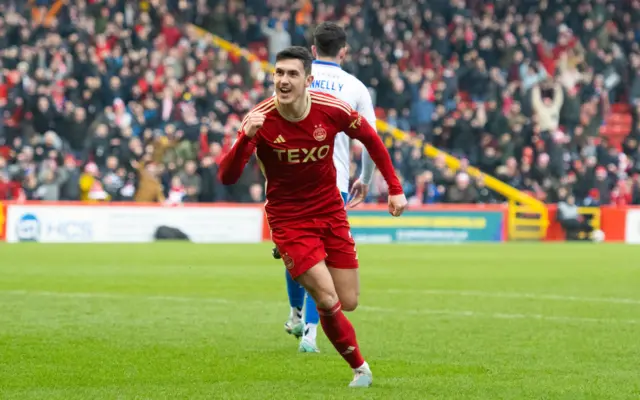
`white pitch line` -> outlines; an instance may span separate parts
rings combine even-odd
[[[139,295],[135,295],[112,293],[93,293],[71,292],[34,291],[18,290],[14,290],[10,291],[0,291],[0,295],[34,296],[50,297],[73,298],[91,298],[114,299],[128,299],[151,300],[183,302],[199,302],[221,304],[225,304],[236,303],[236,301],[224,298],[199,297],[177,296]]]
[[[519,299],[545,300],[558,301],[577,302],[600,303],[640,305],[640,299],[603,297],[586,297],[552,294],[544,294],[513,292],[496,292],[474,291],[446,290],[432,289],[388,289],[379,291],[390,294],[402,294],[415,293],[427,295],[439,295],[469,297],[502,298]],[[375,293],[379,290],[373,290]]]
[[[361,306],[357,309],[366,312],[387,313],[405,315],[437,315],[451,317],[482,318],[511,320],[524,319],[572,323],[598,323],[609,324],[614,323],[636,325],[640,324],[640,320],[630,319],[613,319],[565,316],[553,316],[537,314],[492,313],[464,310],[434,309],[419,309],[413,310],[389,308],[370,306]],[[0,291],[0,295],[11,296],[31,296],[73,298],[93,298],[126,300],[130,299],[189,303],[214,304],[238,304],[258,306],[282,306],[281,302],[247,301],[241,301],[223,298],[176,296],[135,295],[108,293],[55,292],[47,291],[37,291],[14,290],[10,291]]]
[[[395,313],[413,315],[439,315],[453,317],[483,318],[512,320],[525,319],[562,322],[575,323],[596,323],[609,324],[614,323],[636,325],[640,324],[640,320],[630,319],[614,319],[583,317],[561,316],[554,316],[538,314],[500,313],[489,313],[465,310],[431,309],[401,310],[366,306],[361,306],[357,309],[365,311],[388,313]]]

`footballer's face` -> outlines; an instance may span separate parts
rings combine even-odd
[[[304,95],[305,91],[313,81],[313,75],[306,75],[302,61],[295,59],[289,59],[276,62],[274,76],[274,80],[277,98],[280,104],[289,104],[293,103]]]

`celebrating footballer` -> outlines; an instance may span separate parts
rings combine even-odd
[[[273,240],[291,277],[305,288],[315,301],[323,330],[332,344],[353,370],[354,377],[349,386],[356,387],[369,387],[372,382],[372,373],[359,349],[354,328],[342,311],[353,311],[357,306],[359,291],[358,262],[355,243],[351,235],[343,198],[336,184],[336,170],[333,159],[336,134],[342,132],[363,144],[389,186],[389,211],[392,216],[401,216],[407,204],[402,187],[395,173],[389,154],[373,127],[347,103],[329,94],[308,90],[314,79],[311,73],[313,58],[310,52],[302,47],[290,47],[277,54],[274,75],[276,94],[253,108],[244,119],[234,146],[220,163],[219,176],[223,184],[230,185],[238,180],[249,158],[255,153],[267,181],[265,209]]]

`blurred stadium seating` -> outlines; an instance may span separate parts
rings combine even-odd
[[[238,185],[224,188],[216,179],[216,163],[230,145],[243,114],[272,91],[272,82],[259,61],[269,61],[279,49],[290,44],[307,45],[315,23],[325,20],[341,20],[349,30],[350,55],[343,67],[358,76],[371,89],[380,119],[411,134],[403,138],[381,131],[412,203],[497,203],[505,198],[486,187],[484,180],[466,170],[469,164],[544,202],[556,202],[572,192],[581,204],[640,204],[640,125],[638,118],[640,91],[640,51],[633,28],[636,14],[629,5],[598,7],[586,0],[571,8],[562,2],[496,2],[356,1],[351,3],[308,1],[149,1],[81,1],[9,2],[2,4],[2,80],[0,84],[0,199],[201,202],[218,201],[263,202],[263,179],[255,165],[248,167]],[[415,146],[427,142],[458,157],[462,168],[454,172],[440,157],[428,158]],[[215,47],[213,37],[199,36],[192,23],[248,50],[239,55]],[[385,184],[377,176],[368,201],[377,202],[385,198]],[[360,167],[357,147],[352,167],[354,177]]]

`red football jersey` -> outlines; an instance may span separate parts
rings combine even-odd
[[[389,195],[403,194],[403,190],[394,170],[390,156],[378,135],[365,119],[346,103],[328,94],[307,91],[308,108],[298,120],[289,120],[280,115],[277,97],[272,97],[255,106],[250,113],[261,113],[266,115],[265,122],[253,138],[246,137],[243,132],[248,116],[244,120],[237,139],[231,150],[220,163],[219,176],[223,184],[233,184],[238,180],[246,163],[255,150],[261,168],[267,181],[265,210],[271,227],[330,215],[334,217],[341,214],[346,218],[344,204],[336,183],[336,171],[333,160],[335,137],[337,133],[344,132],[349,136],[362,142],[389,185]]]

